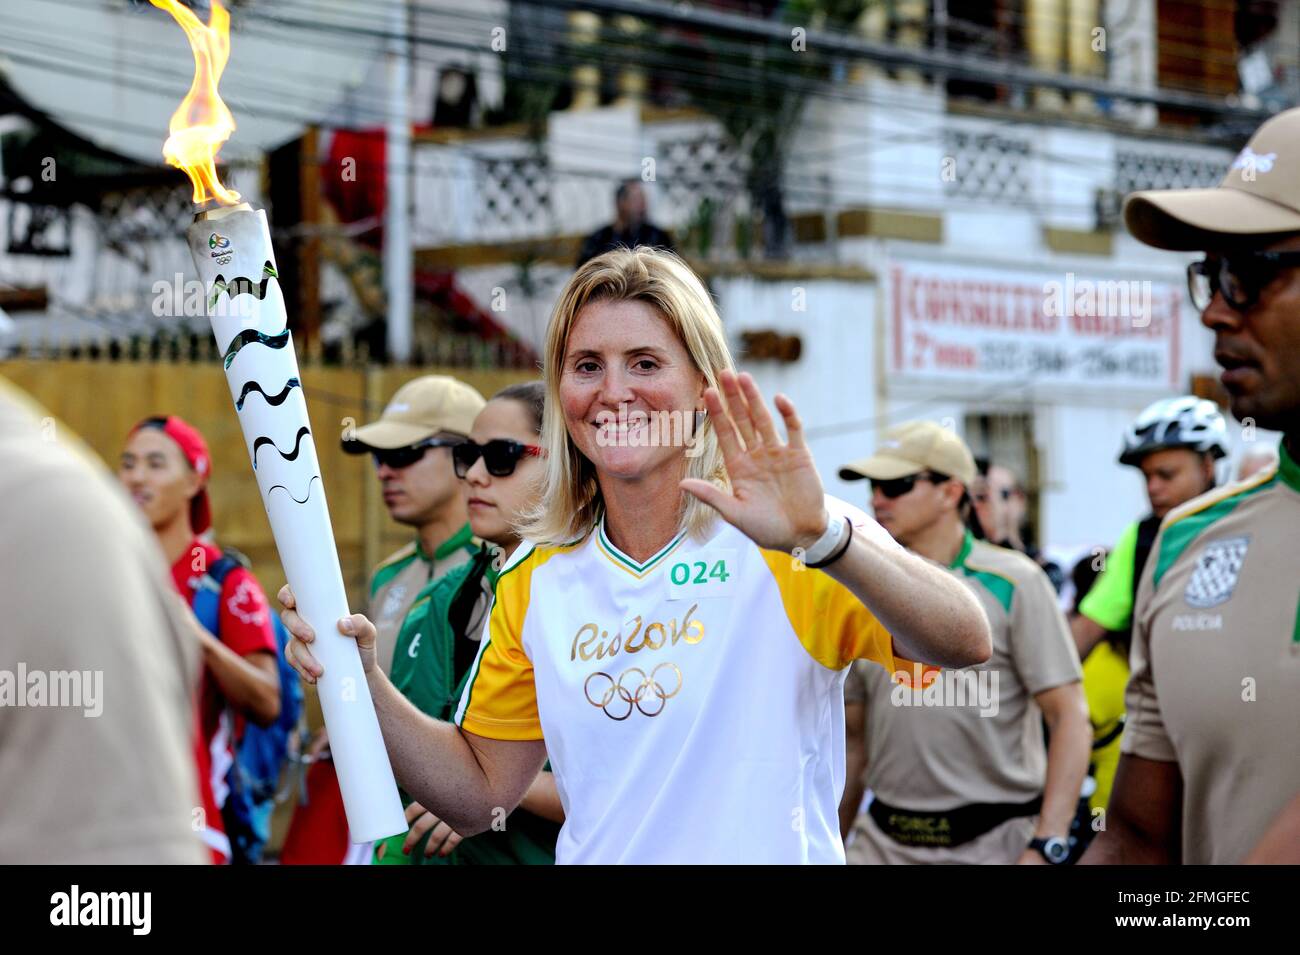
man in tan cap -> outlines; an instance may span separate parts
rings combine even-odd
[[[466,440],[485,401],[474,388],[450,376],[428,375],[409,381],[393,395],[378,420],[343,435],[344,452],[372,455],[385,504],[393,520],[415,529],[415,539],[380,563],[371,576],[366,614],[377,628],[376,658],[384,672],[389,674],[400,631],[423,590],[446,573],[468,562],[478,550],[449,450]],[[349,844],[340,796],[330,763],[320,763],[307,781],[314,799],[297,808],[281,861],[296,863],[370,862],[370,846]],[[312,742],[310,754],[316,758],[324,753],[329,739],[323,727]]]
[[[920,420],[890,429],[875,455],[840,468],[842,480],[869,479],[874,517],[897,541],[922,556],[946,566],[973,591],[991,621],[994,654],[985,664],[964,670],[885,673],[882,669],[855,665],[846,682],[847,783],[840,811],[849,863],[1060,863],[1070,858],[1070,831],[1088,761],[1092,735],[1082,688],[1078,656],[1047,576],[1033,560],[1018,552],[975,539],[965,522],[971,504],[967,489],[977,476],[971,453],[954,431]],[[866,812],[857,814],[866,787],[874,796]],[[1043,742],[1043,720],[1050,730],[1050,748]]]
[[[1131,676],[1126,692],[1127,725],[1103,830],[1083,858],[1088,863],[1238,863],[1244,861],[1300,861],[1300,587],[1295,544],[1300,537],[1300,164],[1300,108],[1272,117],[1257,131],[1215,189],[1140,192],[1127,197],[1124,222],[1134,237],[1155,248],[1206,253],[1187,268],[1192,301],[1215,338],[1215,355],[1234,416],[1244,424],[1283,432],[1279,463],[1246,480],[1195,498],[1165,516],[1143,573],[1133,612]]]
[[[378,420],[344,436],[343,447],[347,453],[372,455],[386,508],[394,521],[415,528],[415,539],[379,564],[372,576],[367,614],[377,626],[377,659],[387,674],[398,633],[417,592],[431,581],[469,560],[477,550],[468,523],[468,516],[453,467],[450,448],[466,439],[485,401],[471,386],[447,376],[427,375],[408,382],[395,393]]]

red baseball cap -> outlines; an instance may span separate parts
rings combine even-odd
[[[211,458],[206,442],[201,433],[184,419],[173,415],[147,418],[140,422],[132,429],[131,435],[145,427],[151,427],[163,432],[179,447],[190,466],[203,478],[203,485],[190,501],[192,530],[196,535],[201,534],[211,526],[211,509],[206,485],[211,473]]]

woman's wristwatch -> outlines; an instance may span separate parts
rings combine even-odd
[[[1047,862],[1055,865],[1064,863],[1069,855],[1069,847],[1066,839],[1054,836],[1043,839],[1037,838],[1031,840],[1028,847],[1040,853]]]
[[[852,524],[850,520],[838,515],[830,515],[826,529],[818,540],[807,549],[802,556],[804,566],[811,569],[817,569],[825,567],[841,557],[847,550],[852,537]]]

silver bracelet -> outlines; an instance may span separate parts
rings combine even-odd
[[[833,554],[842,543],[845,537],[849,532],[849,522],[841,516],[831,514],[826,529],[819,539],[804,552],[803,559],[805,566],[810,566],[820,564]]]

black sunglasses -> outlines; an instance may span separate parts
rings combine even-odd
[[[925,471],[903,477],[889,480],[871,480],[870,485],[873,493],[878,489],[885,498],[895,499],[911,492],[918,480],[925,480],[937,485],[951,479],[947,476],[931,471]]]
[[[513,474],[519,461],[526,456],[544,457],[544,449],[538,446],[505,439],[493,439],[481,445],[471,440],[458,444],[452,451],[454,469],[458,478],[464,479],[470,470],[481,457],[489,474],[496,477],[505,477]]]
[[[440,447],[454,448],[462,444],[465,439],[431,438],[409,446],[393,449],[372,449],[371,454],[377,466],[384,465],[396,470],[407,468],[421,460],[428,449]]]
[[[1216,293],[1222,293],[1227,304],[1238,312],[1246,312],[1258,302],[1260,293],[1285,269],[1300,266],[1300,250],[1292,251],[1269,251],[1235,252],[1230,255],[1209,255],[1201,261],[1190,263],[1187,268],[1188,289],[1193,306],[1199,311],[1205,311]]]

